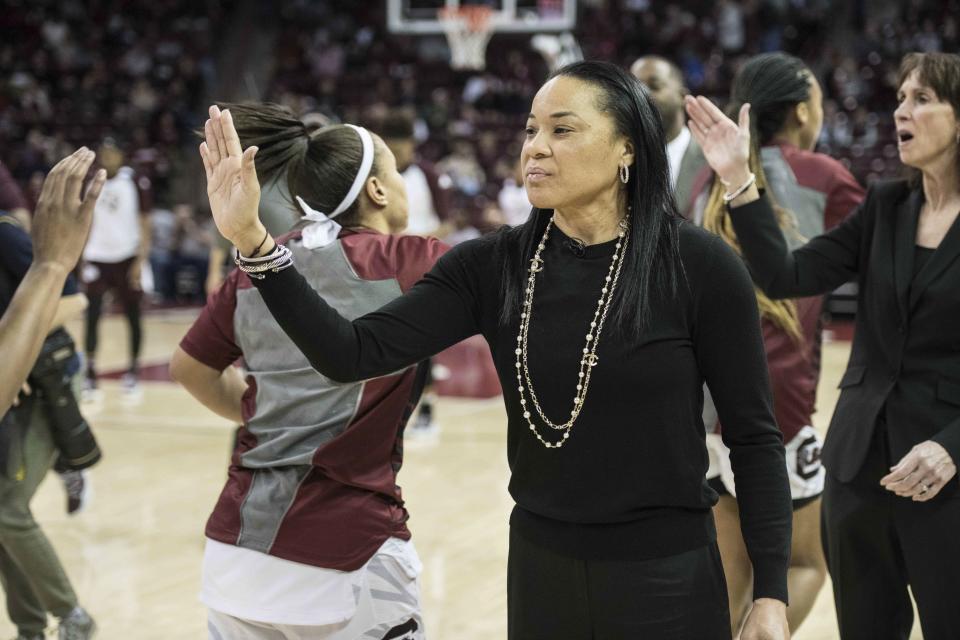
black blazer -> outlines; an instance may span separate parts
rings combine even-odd
[[[730,210],[733,224],[757,285],[774,298],[790,298],[824,294],[855,278],[859,286],[855,334],[849,363],[840,383],[841,392],[824,445],[823,458],[827,470],[840,481],[850,482],[862,466],[878,417],[886,420],[892,460],[896,462],[916,444],[929,439],[940,443],[960,466],[960,221],[955,222],[921,272],[913,280],[913,264],[918,216],[924,199],[922,188],[911,189],[905,180],[874,184],[868,191],[865,201],[840,225],[790,253],[767,198]]]

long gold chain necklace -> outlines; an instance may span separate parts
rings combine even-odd
[[[608,313],[624,260],[628,241],[629,221],[625,218],[619,222],[618,238],[612,258],[586,338],[586,344],[582,351],[575,397],[569,419],[562,424],[556,424],[547,417],[541,407],[533,387],[528,364],[528,337],[533,308],[533,300],[537,274],[543,271],[544,263],[541,254],[545,247],[553,222],[552,216],[530,262],[529,274],[521,316],[521,322],[515,351],[518,388],[523,415],[531,431],[546,448],[560,448],[569,438],[570,432],[582,409],[587,393],[592,372],[599,362],[596,352],[601,332]],[[525,392],[529,392],[529,399],[541,420],[552,429],[564,432],[558,442],[549,442],[543,438],[533,421]]]

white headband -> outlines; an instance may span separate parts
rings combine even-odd
[[[303,212],[305,218],[315,223],[303,228],[302,237],[304,246],[309,249],[325,246],[333,242],[337,237],[342,227],[332,219],[349,208],[357,199],[371,171],[374,158],[374,145],[372,137],[367,129],[350,124],[346,124],[357,131],[361,141],[363,153],[360,166],[357,174],[351,187],[344,198],[334,211],[328,215],[313,209],[299,196],[295,198]]]
[[[357,198],[370,173],[373,164],[374,156],[374,145],[372,137],[366,129],[350,124],[345,125],[357,131],[361,140],[363,153],[360,167],[352,185],[343,200],[339,205],[328,217],[334,218],[350,207]]]

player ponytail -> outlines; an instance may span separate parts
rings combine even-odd
[[[288,109],[278,104],[220,104],[221,109],[229,109],[243,147],[255,145],[259,148],[256,160],[258,177],[262,184],[285,178],[289,195],[302,197],[312,208],[325,213],[331,213],[348,193],[359,170],[363,154],[362,143],[356,131],[345,125],[331,125],[311,130]],[[345,227],[355,223],[359,210],[359,197],[349,208],[337,217],[337,221]],[[378,166],[379,145],[377,145],[371,175],[379,175]]]

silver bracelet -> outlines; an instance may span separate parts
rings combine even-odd
[[[269,270],[274,268],[278,265],[287,261],[292,261],[292,253],[286,246],[278,245],[278,249],[265,256],[264,259],[259,258],[252,260],[238,256],[234,261],[240,269],[248,273],[254,273]]]
[[[293,260],[291,259],[285,262],[280,262],[271,268],[260,271],[253,272],[242,266],[237,267],[251,278],[260,279],[265,279],[264,271],[271,271],[277,273],[293,265]]]
[[[728,204],[748,190],[756,181],[756,174],[751,172],[748,178],[745,182],[732,192],[727,192],[723,194],[722,199],[724,204]],[[721,183],[728,184],[721,179]]]
[[[265,256],[256,258],[244,258],[239,253],[235,259],[235,263],[239,269],[253,278],[260,279],[265,279],[263,273],[269,271],[276,273],[290,267],[293,263],[293,257],[292,252],[285,246],[277,244],[275,249]]]
[[[271,261],[281,254],[281,244],[275,244],[275,246],[270,253],[255,257],[246,257],[242,255],[238,248],[237,253],[236,261],[242,261],[246,263],[262,263]]]

